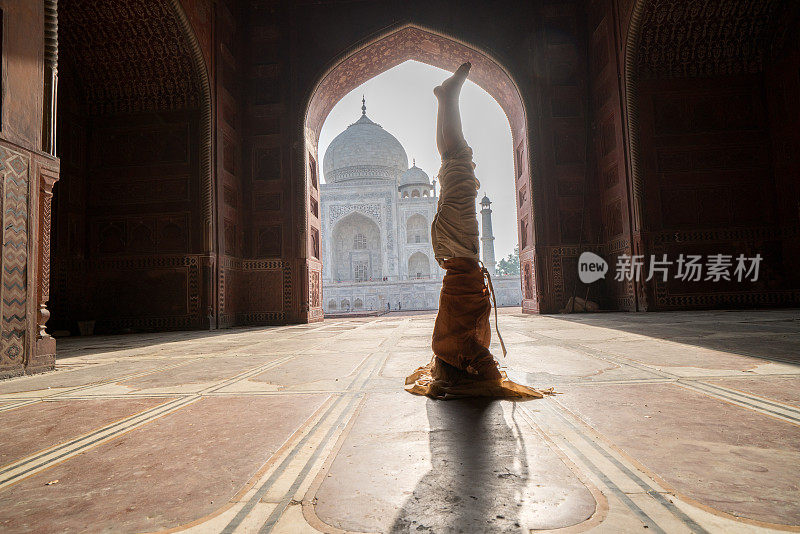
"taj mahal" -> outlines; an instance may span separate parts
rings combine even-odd
[[[436,182],[413,161],[409,168],[407,152],[397,138],[367,116],[363,98],[360,118],[335,137],[324,154],[323,169],[325,183],[321,184],[321,217],[324,311],[329,314],[368,311],[399,310],[428,310],[437,309],[443,271],[435,261],[430,238],[430,227],[437,208]],[[495,263],[490,201],[485,194],[481,202],[481,257],[488,270],[494,275]],[[521,304],[520,278],[516,275],[492,277],[498,306],[516,306]]]

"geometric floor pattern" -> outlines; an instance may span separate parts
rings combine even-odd
[[[330,320],[308,325],[61,339],[55,372],[0,381],[0,532],[417,532],[755,532],[800,531],[800,311],[788,310],[529,316],[511,308],[500,310],[500,328],[509,353],[503,361],[513,379],[539,387],[554,387],[559,395],[523,402],[475,400],[435,401],[403,392],[403,377],[429,360],[434,312]]]

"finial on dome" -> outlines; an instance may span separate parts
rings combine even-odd
[[[362,115],[364,115],[366,114],[365,97],[366,96],[362,95],[362,105],[361,109],[362,111]]]
[[[415,158],[412,158],[412,167],[416,167]]]

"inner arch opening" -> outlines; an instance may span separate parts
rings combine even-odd
[[[320,163],[325,157],[326,139],[322,138],[323,125],[336,104],[361,84],[393,68],[404,68],[410,63],[421,62],[425,68],[437,67],[450,72],[467,59],[473,63],[470,79],[494,99],[510,131],[510,142],[504,151],[509,169],[506,176],[481,175],[480,160],[483,142],[467,137],[475,150],[478,177],[486,183],[493,181],[504,182],[511,199],[509,205],[495,213],[514,214],[512,228],[502,233],[507,241],[507,233],[514,236],[513,242],[523,244],[519,249],[499,250],[496,259],[505,259],[509,255],[529,264],[529,270],[538,273],[534,266],[534,232],[531,183],[525,110],[517,87],[502,67],[487,54],[457,40],[411,25],[390,32],[368,43],[355,47],[336,62],[321,78],[310,97],[304,124],[306,170],[320,168]],[[439,166],[438,153],[435,162],[422,166],[430,175],[431,183],[421,188],[401,181],[394,198],[409,203],[435,201],[436,192],[432,183]],[[310,217],[308,235],[322,235],[322,278],[330,277],[332,271],[325,264],[330,261],[324,242],[330,212],[322,207],[319,222]],[[513,274],[518,295],[505,304],[523,305],[523,309],[530,312],[538,311],[535,284],[529,284],[530,290],[522,293],[518,270]],[[386,259],[388,269],[382,276],[392,275],[390,264],[394,263],[398,280],[409,279],[408,260],[413,251]],[[430,128],[420,128],[420,134],[430,136],[426,141],[435,152],[435,102],[430,112]],[[406,223],[412,214],[407,212],[406,217],[393,213],[402,230],[392,241],[407,244]],[[307,187],[312,204],[323,202],[325,185],[320,188]],[[431,90],[448,75],[442,71],[436,82],[418,88],[435,101]],[[368,95],[367,109],[378,109],[379,103],[369,104],[379,95]],[[326,287],[323,302],[340,299],[329,294],[331,289]],[[383,309],[394,304],[399,308],[402,303],[380,302]],[[462,102],[462,111],[467,121],[469,114]],[[335,181],[341,183],[343,176],[336,176]],[[495,222],[494,227],[499,230],[503,225]],[[439,279],[442,272],[435,266]],[[435,210],[426,219],[430,221]],[[379,123],[379,119],[367,117]],[[490,156],[484,148],[484,156]]]

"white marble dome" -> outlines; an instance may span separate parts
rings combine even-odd
[[[398,182],[398,186],[413,185],[430,185],[430,180],[428,175],[420,168],[414,164],[412,167],[404,171],[400,176]]]
[[[372,121],[363,112],[359,120],[349,126],[332,141],[325,153],[323,161],[323,173],[327,183],[339,183],[348,181],[380,179],[393,180],[402,172],[408,168],[408,158],[402,145],[394,136]]]

